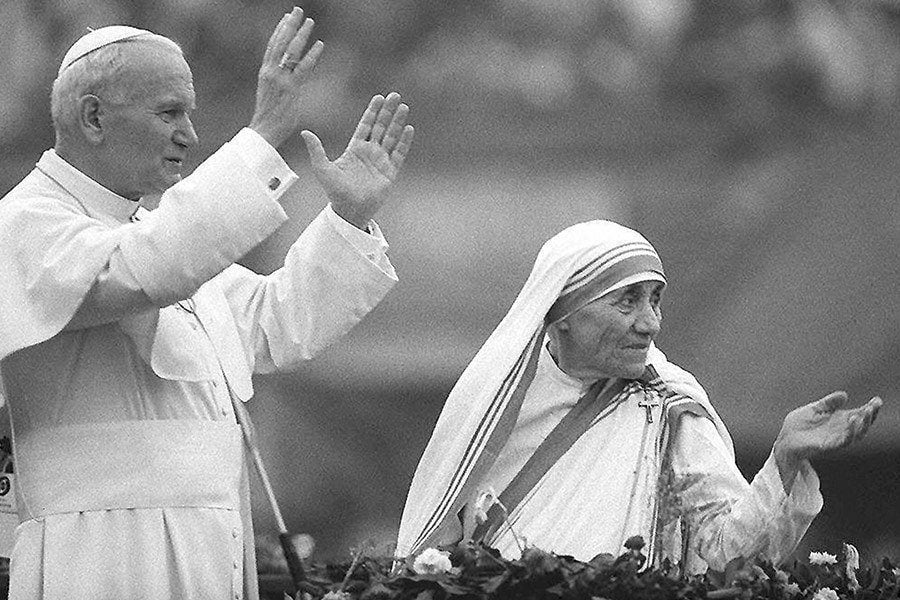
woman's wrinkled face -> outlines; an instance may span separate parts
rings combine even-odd
[[[613,291],[593,301],[549,327],[550,350],[561,370],[573,377],[586,381],[615,377],[632,379],[639,378],[643,373],[650,344],[660,331],[661,317],[660,304],[664,283],[657,281],[642,281]]]

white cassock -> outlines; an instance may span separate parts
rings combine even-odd
[[[447,400],[413,478],[400,526],[397,553],[401,557],[468,536],[478,537],[478,503],[486,494],[508,500],[509,517],[498,529],[490,529],[485,540],[511,558],[518,558],[519,550],[514,533],[536,547],[588,561],[599,553],[622,554],[624,540],[634,535],[644,536],[652,563],[667,557],[690,572],[723,568],[732,558],[761,556],[776,561],[789,556],[822,506],[818,478],[806,460],[787,495],[772,456],[750,484],[736,468],[731,437],[696,379],[669,361],[652,345],[647,357],[648,385],[614,379],[606,382],[609,395],[591,403],[587,385],[561,372],[545,348],[547,321],[556,320],[557,309],[575,309],[619,286],[649,279],[664,281],[661,263],[654,248],[637,232],[608,221],[592,221],[570,227],[549,240],[542,248],[529,277],[511,308],[460,377]],[[592,409],[581,421],[587,428],[574,442],[559,443],[551,433],[584,395]],[[541,462],[546,468],[531,468],[531,456],[549,456]],[[566,424],[561,430],[577,431],[581,428]]]
[[[138,205],[100,186],[50,151],[0,205],[0,279],[5,287],[0,302],[0,366],[12,418],[20,519],[12,555],[10,599],[258,598],[246,461],[231,395],[245,402],[253,396],[252,374],[290,368],[342,336],[379,302],[396,281],[383,237],[374,222],[372,236],[356,229],[326,207],[292,246],[282,268],[265,277],[233,263],[288,219],[277,200],[297,178],[273,148],[247,128],[166,193],[155,211],[139,211],[140,221],[130,222]]]

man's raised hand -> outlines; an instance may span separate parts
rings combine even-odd
[[[361,118],[344,152],[335,161],[329,161],[319,138],[312,132],[305,130],[301,133],[310,155],[312,169],[317,179],[324,189],[336,213],[358,228],[365,229],[369,221],[385,201],[388,189],[396,177],[410,148],[414,134],[414,128],[406,123],[409,110],[407,105],[401,102],[400,95],[392,91],[386,98],[379,95],[373,97]]]
[[[307,81],[324,47],[319,39],[308,47],[315,21],[305,17],[302,9],[296,7],[289,13],[284,15],[276,27],[268,43],[259,72],[255,111],[249,126],[256,131],[276,149],[301,126],[302,85]]]

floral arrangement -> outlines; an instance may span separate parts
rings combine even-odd
[[[293,598],[283,593],[284,600],[510,600],[514,599],[603,600],[633,599],[637,600],[690,599],[790,600],[895,599],[900,595],[900,571],[886,558],[880,564],[860,570],[858,551],[846,543],[839,555],[812,551],[807,562],[800,561],[778,568],[767,562],[733,561],[724,572],[685,577],[680,575],[676,567],[667,562],[656,568],[644,569],[643,539],[637,536],[626,541],[626,551],[618,557],[603,553],[587,563],[527,546],[518,560],[506,560],[494,548],[469,542],[445,549],[430,548],[399,562],[387,557],[375,559],[358,550],[347,564],[310,565],[304,587]]]

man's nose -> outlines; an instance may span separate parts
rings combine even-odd
[[[199,141],[192,122],[189,117],[185,115],[180,121],[178,126],[174,133],[174,141],[179,144],[189,147],[195,147]]]

